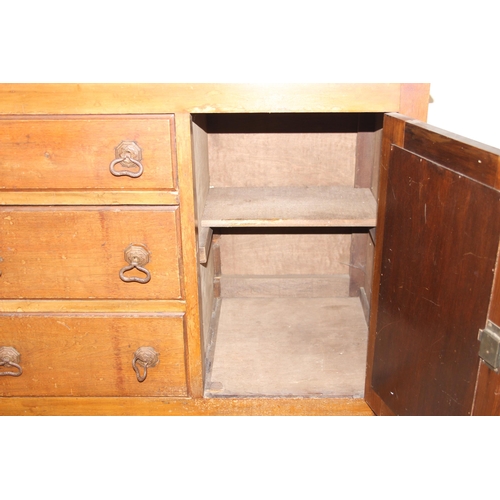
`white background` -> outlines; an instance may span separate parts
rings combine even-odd
[[[498,84],[498,17],[492,1],[479,0],[470,3],[444,0],[411,2],[384,0],[374,2],[344,2],[311,0],[299,3],[256,0],[244,3],[216,1],[154,2],[150,0],[113,2],[89,0],[79,4],[49,1],[39,2],[19,0],[2,4],[0,39],[1,44],[0,81],[7,82],[338,82],[429,82],[434,103],[429,106],[429,123],[499,148],[500,140],[496,117],[500,111]]]

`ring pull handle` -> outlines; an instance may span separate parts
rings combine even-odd
[[[150,253],[144,245],[138,244],[131,244],[125,249],[124,256],[125,260],[129,265],[122,268],[119,273],[120,279],[125,282],[136,282],[144,284],[150,282],[151,276],[149,270],[144,267],[150,261]],[[145,277],[125,276],[125,273],[134,269],[135,269],[145,274]]]
[[[21,357],[18,351],[12,347],[8,346],[0,346],[0,366],[10,367],[14,367],[18,370],[17,372],[7,371],[0,371],[0,376],[12,376],[16,377],[20,376],[23,372],[22,368],[20,364]]]
[[[110,164],[110,172],[115,176],[128,176],[134,178],[140,177],[142,175],[144,168],[140,161],[142,160],[142,150],[134,141],[122,141],[115,149],[115,159]],[[119,164],[125,169],[116,171],[115,166]],[[131,171],[126,169],[133,169],[138,168],[138,171]]]
[[[146,379],[147,375],[147,369],[155,367],[159,363],[159,359],[158,354],[152,347],[139,347],[134,354],[132,365],[137,377],[138,382],[142,383]],[[141,366],[144,370],[143,376],[140,373],[140,371],[137,365]]]

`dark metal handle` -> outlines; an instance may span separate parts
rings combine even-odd
[[[125,260],[129,265],[122,268],[119,273],[120,279],[125,282],[136,282],[144,284],[149,282],[151,278],[151,274],[144,266],[149,262],[150,254],[146,247],[140,244],[131,244],[125,249],[124,256]],[[134,269],[136,269],[146,275],[144,278],[133,276],[125,276],[125,273]]]
[[[140,177],[144,170],[143,166],[140,161],[142,158],[142,150],[135,142],[129,141],[122,141],[115,149],[115,160],[112,161],[109,168],[111,173],[115,176],[128,176],[134,178]],[[114,166],[121,163],[125,170],[116,170]],[[138,171],[135,172],[125,169],[138,167]]]
[[[0,371],[0,376],[12,376],[16,377],[20,376],[23,372],[22,368],[19,363],[21,358],[18,351],[12,347],[2,346],[0,349],[0,366],[13,367],[17,369],[17,372],[7,371]]]
[[[149,282],[151,278],[151,273],[145,268],[134,264],[121,268],[119,275],[122,281],[127,282],[136,282],[144,284]],[[134,269],[136,269],[147,276],[143,278],[134,276],[125,276],[125,273]]]
[[[158,353],[151,347],[139,347],[134,354],[132,366],[136,374],[137,380],[141,383],[146,379],[147,375],[147,369],[154,367],[159,363]],[[142,376],[139,371],[138,365],[144,368],[144,372]]]
[[[134,159],[129,156],[113,160],[110,165],[110,172],[115,176],[128,176],[134,178],[141,176],[144,170],[142,164],[138,161]],[[121,162],[125,162],[127,160],[139,167],[139,172],[133,172],[126,170],[117,171],[114,168],[115,165]]]

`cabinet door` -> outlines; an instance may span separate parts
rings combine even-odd
[[[366,391],[367,401],[377,414],[420,415],[469,415],[472,411],[478,372],[480,366],[478,332],[486,323],[492,287],[500,234],[499,151],[450,134],[420,122],[397,115],[387,115],[385,123],[377,233],[375,280],[372,306]]]

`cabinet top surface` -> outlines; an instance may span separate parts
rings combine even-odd
[[[429,84],[370,83],[294,84],[116,84],[72,84],[0,84],[0,114],[98,114],[131,113],[209,113],[225,112],[230,113],[263,112],[401,112],[401,103],[410,93],[417,98],[428,98]]]

